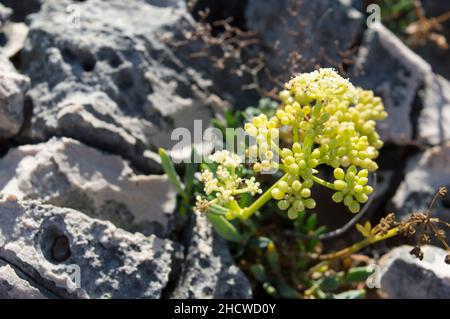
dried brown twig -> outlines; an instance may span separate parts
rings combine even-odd
[[[421,1],[417,0],[414,3],[414,7],[416,15],[418,20],[412,23],[406,27],[405,32],[410,36],[407,40],[408,44],[412,46],[424,45],[428,41],[432,42],[442,49],[448,49],[449,47],[447,40],[444,35],[439,32],[443,30],[442,24],[450,19],[450,11],[447,12],[437,17],[427,18],[424,11]]]

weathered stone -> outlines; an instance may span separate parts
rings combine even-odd
[[[3,34],[5,38],[5,46],[1,49],[4,55],[8,58],[12,58],[20,52],[24,46],[25,41],[28,33],[28,26],[24,23],[18,23],[8,22],[3,28]]]
[[[450,266],[443,261],[448,252],[440,248],[432,246],[426,246],[422,247],[424,254],[424,259],[421,261],[410,254],[412,246],[402,246],[394,249],[382,257],[380,261],[381,269],[381,280],[380,282],[382,291],[387,294],[387,298],[404,299],[446,299],[450,298]]]
[[[359,50],[358,58],[352,70],[352,82],[365,88],[374,90],[383,100],[386,110],[389,115],[387,119],[379,123],[379,132],[383,140],[401,144],[408,143],[414,140],[427,144],[438,144],[450,139],[450,129],[445,124],[450,117],[450,107],[448,90],[450,83],[441,77],[434,74],[431,70],[431,66],[410,49],[399,39],[382,25],[379,25],[366,31],[362,45]]]
[[[104,154],[97,150],[86,146],[75,140],[67,138],[54,138],[45,143],[34,145],[27,145],[12,149],[0,161],[0,169],[3,173],[0,177],[0,192],[5,195],[11,194],[20,199],[34,199],[46,204],[76,209],[87,214],[92,217],[110,221],[117,226],[132,232],[138,231],[148,235],[153,233],[159,236],[167,236],[172,230],[174,211],[176,204],[176,194],[165,175],[135,175],[129,165],[118,156]]]
[[[181,274],[176,287],[170,298],[190,299],[207,298],[251,298],[252,294],[250,285],[247,279],[240,269],[235,265],[225,242],[215,234],[209,222],[206,217],[198,213],[193,213],[191,221],[192,225],[187,234],[187,248],[186,257],[182,267]]]
[[[450,82],[441,76],[429,73],[425,79],[425,83],[423,88],[419,93],[419,97],[422,107],[417,123],[417,133],[419,141],[424,143],[436,145],[446,141],[450,140]]]
[[[25,94],[30,84],[28,77],[22,75],[17,72],[9,61],[0,53],[2,55],[0,58],[0,138],[10,138],[17,134],[22,126],[24,118],[24,114],[23,112],[24,108]]]
[[[409,159],[405,171],[405,178],[398,188],[396,193],[392,199],[393,210],[402,219],[417,211],[426,212],[431,201],[434,195],[440,187],[444,186],[450,189],[450,141],[445,144],[434,147]],[[450,223],[450,204],[446,203],[445,198],[438,198],[433,209],[433,215],[442,219]]]
[[[295,66],[286,64],[291,54],[300,54],[302,59],[298,63],[300,67],[296,72],[308,72],[318,64],[329,66],[334,62],[335,66],[339,65],[343,59],[342,52],[346,52],[357,43],[363,32],[363,15],[352,7],[349,1],[337,0],[300,1],[294,0],[268,1],[249,0],[246,10],[246,24],[249,29],[258,33],[262,40],[261,49],[265,54],[267,64],[272,73],[272,77],[280,77],[280,82],[285,82],[293,75],[290,70]]]
[[[0,260],[0,299],[45,299],[48,297],[41,292],[38,288],[34,287],[30,282],[24,279],[19,276],[19,272],[10,265]]]
[[[176,268],[182,253],[178,245],[168,240],[163,240],[153,235],[146,237],[140,233],[132,234],[117,228],[110,223],[92,219],[83,214],[71,209],[54,207],[50,205],[41,205],[36,202],[18,202],[10,200],[0,203],[0,214],[1,218],[0,231],[5,239],[5,245],[0,248],[0,257],[18,268],[57,296],[65,298],[160,298],[169,280],[171,269]]]
[[[30,127],[24,135],[33,140],[41,141],[55,135],[75,138],[89,145],[117,153],[130,160],[137,167],[145,171],[152,171],[160,169],[153,151],[160,147],[170,148],[175,142],[171,140],[171,131],[177,127],[186,127],[193,132],[194,119],[202,120],[204,130],[208,127],[212,112],[209,106],[210,95],[207,88],[212,82],[203,80],[192,68],[180,61],[162,39],[163,35],[169,33],[176,34],[191,27],[193,21],[179,1],[164,4],[160,1],[133,0],[125,2],[118,0],[105,1],[93,0],[75,3],[82,15],[70,17],[66,12],[66,7],[74,2],[67,0],[48,0],[43,3],[40,11],[30,17],[30,31],[22,56],[23,70],[32,78],[33,86],[29,93],[34,108]]]
[[[411,117],[413,111],[413,105],[417,92],[424,82],[424,78],[432,72],[429,65],[407,47],[393,34],[383,26],[380,25],[366,31],[362,45],[359,50],[358,58],[353,69],[352,82],[365,88],[374,90],[376,94],[382,98],[386,109],[389,115],[387,119],[379,123],[379,131],[382,139],[400,143],[409,142],[413,137],[413,125]]]

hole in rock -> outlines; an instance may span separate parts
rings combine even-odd
[[[41,250],[45,258],[52,263],[56,264],[64,262],[70,258],[71,254],[70,241],[67,235],[56,226],[54,225],[50,225],[44,229],[41,238]]]

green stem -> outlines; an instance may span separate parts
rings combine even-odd
[[[324,255],[323,254],[320,259],[329,261],[348,256],[357,252],[363,248],[367,246],[378,242],[395,236],[399,234],[399,229],[400,228],[396,227],[391,229],[385,234],[377,235],[372,238],[367,238],[349,247],[343,249],[337,252]]]
[[[337,252],[332,253],[323,255],[320,256],[321,262],[312,267],[308,272],[310,275],[317,271],[326,266],[329,266],[333,260],[346,257],[351,255],[357,252],[363,248],[367,246],[392,237],[398,235],[400,231],[398,227],[390,229],[386,234],[381,235],[377,235],[372,238],[367,238],[351,246],[345,248]]]
[[[279,182],[286,179],[288,175],[286,174],[285,174],[255,201],[249,206],[243,209],[243,211],[242,218],[247,219],[260,208],[268,201],[272,198],[271,191],[277,186]]]
[[[311,152],[312,147],[316,136],[315,131],[315,129],[312,124],[311,126],[305,133],[305,137],[303,143],[303,151],[305,155],[305,158],[308,158]],[[313,106],[312,114],[315,118],[316,117],[320,114],[320,110],[322,106],[320,100],[317,100],[314,107]]]
[[[280,156],[281,158],[281,151],[279,147],[278,148],[278,144],[277,146],[274,141],[271,138],[270,143],[272,147]]]
[[[333,190],[337,190],[336,189],[333,183],[328,182],[314,175],[312,175],[311,178],[313,181],[323,186]]]
[[[299,125],[295,124],[293,126],[293,137],[294,143],[298,143],[299,142],[298,133],[298,126]]]

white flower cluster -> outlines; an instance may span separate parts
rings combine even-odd
[[[210,169],[204,169],[198,178],[204,185],[204,191],[207,196],[213,194],[215,198],[211,201],[207,201],[204,197],[197,196],[197,209],[201,211],[206,211],[209,205],[212,204],[225,205],[236,199],[236,196],[245,193],[249,193],[253,196],[262,193],[259,182],[256,182],[254,177],[247,179],[239,177],[236,173],[236,169],[240,168],[241,162],[240,157],[236,154],[230,153],[228,150],[218,151],[208,157],[210,160],[218,165],[214,174]]]
[[[337,96],[342,100],[347,100],[354,101],[356,90],[349,80],[342,77],[331,68],[321,68],[321,69],[308,73],[299,74],[289,82],[286,85],[286,89],[296,92],[295,100],[302,104],[304,103],[308,103],[312,100],[318,99],[320,100],[325,98],[328,99]],[[282,91],[281,97],[283,100],[283,96],[289,97],[289,91]]]

